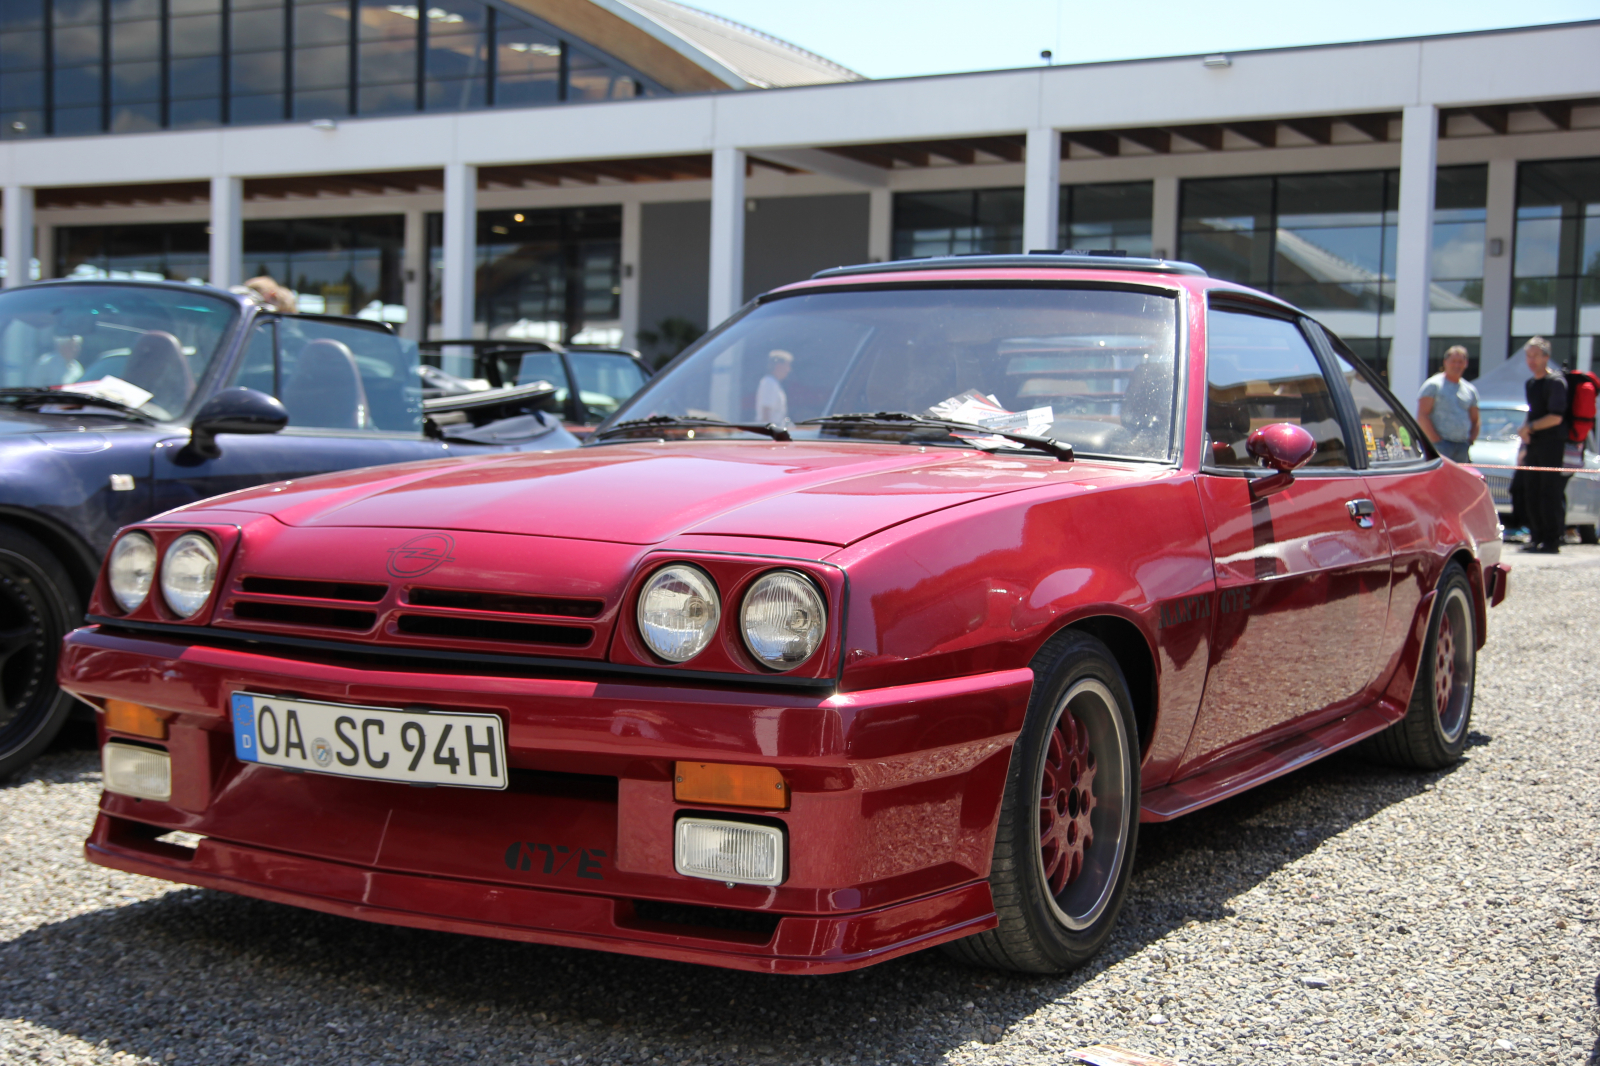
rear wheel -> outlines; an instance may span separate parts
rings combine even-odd
[[[1059,973],[1080,966],[1098,952],[1110,935],[1127,892],[1138,828],[1138,738],[1127,686],[1116,661],[1099,639],[1071,630],[1054,639],[1034,663],[1036,687],[1013,755],[997,834],[990,879],[999,927],[946,945],[947,953],[970,964],[1024,972]]]
[[[1449,565],[1441,579],[1431,614],[1407,716],[1364,743],[1364,750],[1373,757],[1389,764],[1420,769],[1441,769],[1458,761],[1464,751],[1475,689],[1476,637],[1476,613],[1472,590],[1466,574],[1458,564]]]
[[[62,637],[81,615],[69,576],[54,556],[35,539],[16,529],[0,526],[0,780],[24,767],[50,743],[68,717],[73,699],[57,688],[55,676]]]

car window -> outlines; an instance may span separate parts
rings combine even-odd
[[[1398,414],[1393,404],[1357,370],[1350,360],[1342,354],[1335,352],[1339,370],[1344,376],[1356,410],[1357,420],[1369,466],[1377,467],[1417,462],[1427,458],[1424,449],[1405,418]]]
[[[627,355],[569,350],[568,356],[580,390],[580,400],[587,409],[598,417],[607,417],[644,384],[646,378],[638,364]]]
[[[612,423],[656,415],[792,424],[795,438],[890,439],[921,444],[930,439],[884,429],[808,424],[807,420],[843,414],[898,412],[1053,437],[1084,453],[1164,460],[1172,456],[1177,324],[1176,297],[1152,291],[1066,288],[907,288],[825,291],[768,300],[704,340],[622,405]]]
[[[1321,367],[1299,326],[1289,320],[1211,307],[1207,322],[1207,464],[1216,467],[1259,467],[1259,463],[1246,452],[1246,442],[1252,430],[1284,421],[1306,428],[1318,445],[1309,467],[1348,467],[1349,459],[1332,392]]]
[[[1517,438],[1517,431],[1527,419],[1525,408],[1518,408],[1480,406],[1480,439],[1491,440],[1510,440]]]
[[[209,295],[199,289],[71,283],[32,286],[0,294],[0,387],[45,387],[115,378],[133,385],[150,398],[139,406],[154,418],[175,418],[187,407],[197,385],[209,369],[238,313],[235,303]]]
[[[232,382],[277,396],[289,411],[291,427],[356,431],[421,433],[421,385],[417,349],[389,333],[313,318],[285,316],[257,324]]]
[[[555,404],[564,406],[570,394],[567,375],[558,353],[551,351],[539,352],[526,352],[521,355],[515,385],[525,385],[540,381],[548,382],[556,387]]]

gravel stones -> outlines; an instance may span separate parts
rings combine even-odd
[[[1342,755],[1183,820],[1144,827],[1132,894],[1117,935],[1093,965],[1063,979],[1036,980],[965,969],[930,951],[848,976],[788,979],[378,926],[107,871],[80,858],[99,784],[94,752],[58,749],[0,792],[0,1063],[366,1064],[511,1063],[533,1066],[680,1066],[744,1063],[1064,1064],[1073,1048],[1104,1042],[1191,1064],[1541,1063],[1600,1066],[1595,983],[1600,961],[1600,675],[1593,667],[1600,548],[1571,548],[1514,572],[1511,599],[1491,614],[1467,759],[1445,773],[1407,774]]]

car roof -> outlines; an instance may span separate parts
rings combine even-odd
[[[983,268],[1109,270],[1207,277],[1206,271],[1193,263],[1102,252],[1062,251],[1036,251],[1025,254],[967,254],[909,259],[835,267],[816,272],[811,279],[816,280],[865,274],[979,269]]]

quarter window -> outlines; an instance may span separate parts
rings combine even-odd
[[[1259,465],[1245,449],[1251,431],[1275,423],[1290,423],[1304,427],[1318,444],[1311,467],[1346,467],[1350,464],[1332,393],[1320,365],[1297,324],[1284,319],[1211,308],[1207,328],[1207,466],[1250,469]]]
[[[1409,422],[1398,413],[1393,405],[1343,354],[1335,353],[1339,370],[1344,376],[1356,410],[1358,426],[1362,439],[1358,446],[1364,448],[1369,466],[1378,467],[1422,461],[1426,455]]]

